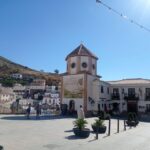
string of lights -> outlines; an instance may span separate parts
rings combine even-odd
[[[124,19],[135,25],[144,30],[148,32],[150,32],[150,29],[140,24],[134,20],[131,19],[127,16],[114,9],[100,0],[96,0],[96,2],[102,5],[106,8],[114,13],[119,16],[123,19]]]

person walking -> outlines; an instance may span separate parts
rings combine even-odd
[[[26,109],[27,115],[27,119],[30,119],[31,105],[32,104],[29,104],[27,110]]]
[[[36,110],[36,119],[38,119],[40,114],[41,114],[41,106],[38,104],[37,103]]]
[[[85,118],[84,111],[82,105],[80,105],[80,107],[77,112],[78,116],[78,119],[84,119]]]

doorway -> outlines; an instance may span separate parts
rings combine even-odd
[[[75,113],[75,101],[74,100],[70,100],[69,105],[69,114],[72,115]]]
[[[138,107],[137,102],[132,102],[128,101],[127,104],[127,108],[128,114],[129,112],[136,113],[137,115],[138,111]]]

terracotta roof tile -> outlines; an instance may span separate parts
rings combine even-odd
[[[91,51],[90,53],[90,49],[89,51],[83,44],[80,44],[79,46],[68,55],[67,54],[66,61],[69,57],[78,56],[90,56],[96,59],[98,59],[98,57],[96,57]]]

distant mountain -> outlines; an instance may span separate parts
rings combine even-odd
[[[45,79],[48,81],[53,80],[60,80],[60,78],[59,74],[55,73],[47,73],[40,71],[35,70],[30,68],[26,66],[21,65],[11,61],[1,56],[0,57],[0,77],[10,76],[11,74],[16,73],[20,73],[24,75],[27,75],[32,76],[36,78],[40,78]]]

